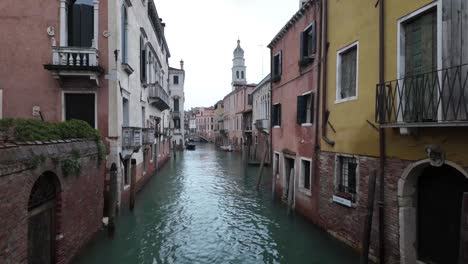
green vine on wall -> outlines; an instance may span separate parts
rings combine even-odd
[[[101,139],[99,131],[91,127],[87,122],[79,120],[71,120],[63,122],[48,122],[32,119],[19,119],[5,118],[0,120],[0,141],[46,141],[72,139],[85,139],[94,140],[96,143],[98,154],[97,160],[99,166],[105,160],[106,152],[105,147]],[[72,159],[65,162],[66,163],[65,167],[70,168],[71,172],[77,168]],[[33,167],[40,165],[40,160],[32,160],[31,162]]]
[[[62,161],[61,162],[61,166],[62,172],[64,176],[74,175],[78,176],[79,175],[81,170],[80,155],[79,151],[75,150],[72,150],[71,156]]]

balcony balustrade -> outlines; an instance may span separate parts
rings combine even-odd
[[[461,65],[417,75],[407,76],[401,79],[386,82],[377,85],[376,90],[376,99],[375,120],[383,127],[416,127],[457,126],[468,126],[468,64]]]
[[[156,82],[148,85],[150,103],[157,108],[162,111],[166,110],[170,108],[169,103],[169,96],[168,94],[159,83],[160,82]]]
[[[98,80],[98,76],[104,72],[103,68],[99,64],[99,53],[97,49],[93,47],[85,48],[87,47],[64,47],[52,46],[52,64],[48,64],[44,65],[44,68],[52,72],[55,79],[65,79],[62,77],[86,77],[96,82],[96,85],[99,86]]]
[[[269,130],[270,126],[270,120],[268,119],[257,119],[255,122],[255,127],[259,130]]]
[[[138,127],[122,127],[122,148],[125,149],[132,149],[136,151],[137,150],[141,147],[142,143],[142,129]]]
[[[149,145],[154,144],[155,140],[155,129],[153,128],[144,128],[142,129],[143,145]]]

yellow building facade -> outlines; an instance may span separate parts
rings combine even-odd
[[[460,221],[463,193],[468,191],[468,47],[468,0],[382,0],[378,1],[356,0],[352,1],[334,0],[324,0],[323,5],[325,23],[323,36],[324,49],[322,56],[326,61],[322,81],[326,97],[322,97],[322,135],[320,159],[320,212],[324,226],[330,233],[357,249],[362,249],[362,235],[367,207],[369,177],[374,169],[378,175],[383,167],[384,183],[381,190],[378,183],[375,200],[379,202],[379,191],[384,196],[382,211],[376,206],[370,252],[373,259],[378,259],[380,254],[384,254],[385,263],[432,263],[455,263],[466,248],[461,248]],[[382,46],[379,46],[379,32],[383,38]],[[382,17],[382,33],[378,26]],[[381,214],[383,221],[376,220]],[[384,74],[380,79],[379,70]]]

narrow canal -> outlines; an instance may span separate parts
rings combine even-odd
[[[312,225],[299,216],[288,216],[286,208],[279,202],[272,201],[269,177],[266,177],[261,192],[255,191],[257,167],[249,167],[245,173],[240,154],[217,151],[212,144],[199,144],[196,151],[179,153],[176,160],[172,159],[144,188],[138,195],[134,212],[123,209],[117,223],[117,229],[114,239],[110,240],[104,230],[84,250],[82,254],[76,258],[75,263],[159,263],[289,263],[325,264],[330,263],[358,263],[358,256],[351,250]],[[264,175],[270,175],[268,169]]]

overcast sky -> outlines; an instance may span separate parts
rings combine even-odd
[[[247,82],[252,83],[259,83],[269,72],[269,50],[267,46],[274,37],[299,8],[299,0],[176,0],[154,0],[159,15],[166,24],[165,32],[171,54],[170,66],[179,68],[181,58],[185,61],[186,80],[185,85],[185,109],[198,106],[211,106],[231,91],[231,72],[233,51],[236,47],[238,36],[245,53],[247,72]]]

